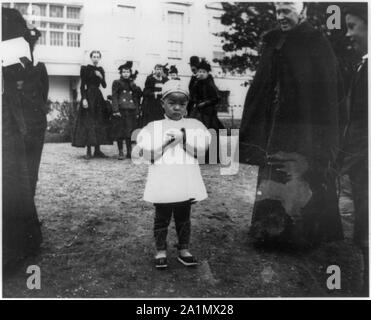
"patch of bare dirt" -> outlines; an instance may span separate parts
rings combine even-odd
[[[349,240],[342,242],[327,244],[311,252],[281,252],[258,249],[249,243],[248,233],[255,193],[257,168],[246,165],[240,165],[238,176],[220,176],[220,166],[205,165],[200,168],[210,197],[192,207],[192,251],[200,261],[200,267],[187,269],[176,261],[176,250],[173,246],[176,242],[173,221],[169,234],[169,268],[165,271],[157,271],[153,266],[154,243],[153,238],[153,206],[141,200],[147,171],[146,165],[136,166],[130,160],[118,161],[115,146],[105,146],[101,148],[110,158],[87,160],[83,159],[84,149],[73,148],[68,144],[45,144],[42,160],[36,202],[43,227],[44,242],[41,255],[29,260],[11,276],[3,280],[3,297],[61,297],[65,298],[90,297],[261,297],[356,296],[361,284],[361,259],[358,251]],[[342,289],[334,292],[326,288],[326,269],[329,264],[338,264],[342,272]],[[31,263],[41,267],[41,290],[29,290],[26,286],[27,275],[26,269]]]

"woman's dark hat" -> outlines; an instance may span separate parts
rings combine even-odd
[[[27,23],[18,10],[9,8],[2,7],[2,41],[20,37],[24,37],[24,38],[30,45],[32,49],[36,42],[41,35],[40,31],[35,28],[28,28]]]
[[[209,63],[208,63],[206,59],[202,59],[199,64],[198,67],[198,69],[202,69],[207,71],[208,72],[212,71],[211,70],[211,67]]]
[[[197,56],[191,56],[190,59],[190,66],[198,67],[198,66],[200,62],[199,57]]]
[[[132,61],[128,61],[124,64],[119,66],[118,69],[121,73],[122,69],[128,70],[131,70],[133,66],[133,62]]]
[[[173,73],[178,74],[178,71],[175,65],[171,65],[173,66],[170,66],[169,74],[170,72],[170,74]]]

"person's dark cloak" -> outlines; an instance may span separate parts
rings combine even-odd
[[[253,211],[251,234],[256,240],[263,241],[288,242],[308,244],[318,243],[322,240],[334,240],[342,238],[342,229],[338,210],[336,189],[331,164],[339,147],[339,140],[344,114],[342,107],[342,86],[339,77],[338,64],[330,44],[320,31],[315,30],[309,23],[304,22],[289,32],[285,33],[278,29],[268,32],[263,38],[263,48],[259,66],[246,98],[240,130],[240,161],[260,166],[256,199]]]
[[[217,105],[220,99],[218,93],[218,89],[215,84],[213,77],[210,74],[205,80],[197,79],[194,83],[190,95],[191,110],[189,116],[190,118],[194,118],[202,122],[207,129],[211,129],[212,138],[211,145],[215,147],[210,147],[206,154],[205,163],[214,164],[219,163],[219,130],[224,128],[224,126],[217,116]],[[215,149],[216,154],[212,153]]]
[[[202,80],[199,79],[195,80],[192,86],[190,94],[190,100],[192,107],[190,114],[190,118],[195,118],[202,122],[208,129],[213,129],[215,130],[224,129],[223,125],[220,121],[217,116],[217,105],[220,99],[218,93],[218,89],[215,84],[213,77],[210,74],[206,79]]]
[[[10,271],[19,264],[22,259],[38,253],[42,240],[41,228],[35,205],[34,198],[46,126],[46,105],[48,93],[48,75],[44,64],[40,63],[34,65],[33,61],[23,60],[24,66],[19,63],[2,68],[3,78],[2,111],[2,208],[3,252],[3,271]],[[24,37],[29,44],[31,51],[36,40],[28,29],[25,21],[19,12],[13,9],[2,8],[2,41],[20,37]]]
[[[143,92],[142,117],[142,126],[144,127],[149,123],[153,121],[160,120],[164,119],[164,110],[161,103],[161,95],[157,95],[155,98],[155,92],[161,92],[162,90],[161,86],[168,81],[168,77],[162,77],[161,80],[156,79],[153,75],[149,75],[145,82],[145,86]]]
[[[356,69],[352,78],[351,84],[348,96],[348,119],[340,155],[341,163],[342,173],[348,175],[350,179],[352,191],[352,197],[354,205],[354,227],[353,238],[356,244],[362,248],[367,248],[368,254],[369,222],[368,170],[368,62],[366,58]]]

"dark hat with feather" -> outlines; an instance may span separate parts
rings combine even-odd
[[[169,72],[170,74],[173,73],[178,74],[178,70],[175,65],[171,65],[170,68]]]
[[[120,72],[124,69],[127,70],[131,70],[133,66],[133,62],[131,61],[127,61],[126,63],[119,66],[118,69]]]
[[[18,10],[9,8],[2,7],[2,41],[8,40],[20,37],[23,37],[29,44],[32,51],[36,42],[41,35],[40,31],[33,27],[29,28],[26,21]]]
[[[208,72],[209,72],[211,71],[211,67],[209,63],[208,63],[206,59],[203,58],[203,60],[202,58],[198,66],[198,69],[202,69],[207,71]]]

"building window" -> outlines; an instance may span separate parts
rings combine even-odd
[[[46,45],[46,31],[40,30],[41,35],[39,39],[38,40],[38,44],[41,45]]]
[[[22,15],[27,15],[28,7],[29,4],[27,3],[14,3],[14,8],[18,10]]]
[[[64,24],[62,23],[50,23],[49,25],[50,29],[57,29],[59,30],[64,28]]]
[[[74,7],[67,7],[67,18],[70,19],[80,19],[80,8]]]
[[[67,46],[70,47],[80,47],[80,34],[76,33],[67,33]]]
[[[81,28],[82,24],[81,17],[81,13],[82,7],[64,5],[60,4],[42,3],[37,2],[33,3],[19,3],[7,2],[2,4],[3,7],[8,7],[17,9],[29,23],[33,24],[40,32],[41,36],[38,40],[39,45],[59,46],[76,47],[80,47],[81,43]]]
[[[213,61],[214,59],[221,60],[225,57],[225,52],[221,50],[217,51],[213,51]]]
[[[37,16],[46,17],[46,4],[41,4],[33,3],[32,6],[32,15]]]
[[[134,31],[135,19],[135,7],[118,6],[118,24],[119,36],[125,38],[129,38],[133,39],[134,38],[133,29]]]
[[[55,18],[63,18],[63,6],[50,5],[50,17]]]
[[[63,46],[63,32],[60,32],[50,31],[50,45],[53,46]]]
[[[211,33],[213,46],[213,59],[221,60],[225,57],[225,53],[223,49],[222,37],[221,37],[215,34],[221,32],[226,31],[226,27],[221,23],[221,16],[215,16],[215,13],[212,13],[209,17],[209,32]]]
[[[67,24],[67,30],[76,31],[80,31],[81,27],[80,25],[75,25]]]
[[[118,37],[118,47],[124,58],[129,59],[135,59],[134,54],[135,50],[134,44],[135,38],[135,34],[136,28],[135,30],[136,18],[136,7],[130,6],[118,5],[117,10],[116,22],[116,26]]]
[[[210,29],[210,30],[212,33],[216,33],[221,32],[225,30],[225,26],[221,23],[221,17],[217,16],[213,16],[211,20]]]
[[[184,13],[179,12],[175,12],[169,11],[168,14],[168,59],[182,59],[183,55],[183,45],[184,23]]]

